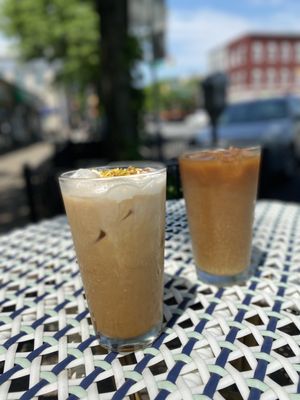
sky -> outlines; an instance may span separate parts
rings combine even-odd
[[[208,55],[211,49],[224,45],[233,38],[245,33],[260,31],[300,32],[300,24],[299,20],[300,10],[300,0],[165,0],[167,8],[166,59],[157,66],[157,72],[158,78],[175,77],[187,77],[193,75],[206,75],[208,65]],[[8,49],[13,42],[6,39],[0,34],[0,56],[8,53]],[[143,67],[146,82],[150,80],[149,68]]]
[[[172,77],[186,77],[192,75],[202,75],[207,73],[208,57],[209,51],[226,43],[233,38],[245,33],[254,32],[300,32],[299,16],[300,12],[300,0],[166,0],[167,8],[167,27],[166,42],[167,56],[165,61],[160,64],[157,71],[159,78]]]

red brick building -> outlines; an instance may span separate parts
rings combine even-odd
[[[223,47],[213,51],[210,56],[210,70],[215,72],[218,71],[226,72],[229,78],[230,84],[230,94],[233,99],[247,97],[259,97],[265,95],[272,95],[286,93],[300,93],[300,35],[290,34],[274,34],[259,33],[242,36],[232,41]]]

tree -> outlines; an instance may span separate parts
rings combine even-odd
[[[100,66],[99,45],[100,38],[99,27],[99,16],[94,10],[92,1],[70,0],[3,0],[2,7],[2,28],[7,35],[17,39],[20,53],[24,60],[43,58],[49,61],[61,61],[57,78],[68,85],[76,84],[82,87],[89,83],[99,81],[99,70]]]
[[[160,95],[160,99],[161,111],[170,111],[176,109],[180,110],[183,114],[194,111],[199,105],[199,86],[200,78],[198,77],[183,80],[169,79],[163,80],[156,84],[158,88]],[[153,84],[145,88],[146,106],[146,110],[149,112],[153,112],[155,99],[153,99]]]
[[[128,35],[128,0],[2,0],[2,13],[4,17],[2,23],[2,28],[7,35],[18,39],[19,47],[22,57],[26,60],[31,60],[37,58],[44,58],[49,61],[58,61],[61,66],[57,77],[60,81],[77,89],[83,89],[87,84],[92,83],[96,86],[100,95],[100,107],[103,106],[105,114],[105,134],[109,147],[110,157],[116,159],[137,157],[138,137],[137,125],[138,117],[138,112],[141,108],[141,97],[140,92],[132,87],[132,80],[131,71],[136,60],[142,57],[137,41]]]

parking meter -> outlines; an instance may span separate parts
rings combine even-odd
[[[217,145],[218,141],[217,130],[217,125],[218,119],[220,115],[223,111],[226,105],[226,99],[227,85],[228,81],[226,75],[221,73],[216,73],[209,76],[204,80],[202,82],[202,89],[203,93],[204,107],[209,115],[212,127],[212,144],[213,146]]]

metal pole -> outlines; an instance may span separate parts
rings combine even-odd
[[[158,83],[156,67],[154,59],[153,58],[151,64],[152,86],[152,94],[153,108],[152,106],[154,118],[155,132],[156,130],[155,135],[157,150],[157,155],[159,160],[163,160],[164,156],[163,155],[163,151],[162,146],[163,140],[161,132],[160,111],[160,96],[159,83]]]
[[[217,125],[217,121],[215,120],[210,122],[212,123],[212,136],[211,138],[212,142],[212,147],[216,147],[218,143],[218,138]]]

